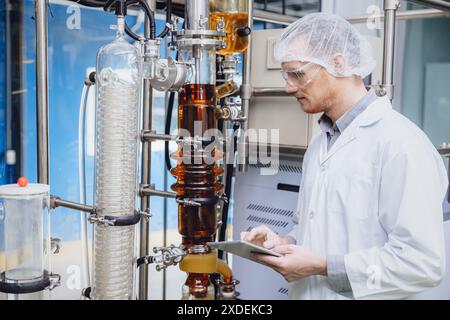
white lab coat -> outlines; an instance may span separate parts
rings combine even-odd
[[[447,174],[441,157],[423,132],[412,123],[393,109],[387,98],[379,98],[351,123],[327,152],[327,135],[321,132],[313,138],[304,159],[303,172],[298,205],[299,223],[291,233],[299,244],[321,255],[339,254],[344,256],[346,269],[353,291],[349,294],[339,294],[332,290],[327,278],[322,276],[311,276],[289,284],[289,295],[291,299],[394,299],[405,298],[438,284],[445,269],[445,260],[442,205],[448,184]]]

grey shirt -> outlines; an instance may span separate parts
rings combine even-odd
[[[376,91],[372,89],[353,106],[348,110],[333,124],[331,119],[327,116],[324,113],[319,120],[319,125],[322,131],[327,134],[328,144],[328,150],[330,150],[343,131],[349,126],[351,122],[367,108],[371,104],[377,99]],[[344,255],[327,255],[327,270],[328,282],[333,290],[339,293],[352,291],[345,267]]]

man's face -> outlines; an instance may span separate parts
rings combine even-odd
[[[297,99],[304,112],[309,113],[315,113],[326,112],[330,103],[331,92],[330,77],[323,67],[306,62],[293,61],[291,62],[282,62],[282,70],[289,72],[288,81],[286,81],[285,90],[288,93],[292,93]],[[291,72],[299,70],[301,72]]]

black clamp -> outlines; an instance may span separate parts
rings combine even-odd
[[[51,274],[46,270],[44,270],[43,277],[39,280],[23,282],[17,282],[12,283],[8,282],[5,282],[6,277],[5,272],[0,274],[1,281],[0,282],[0,292],[11,294],[24,294],[38,292],[42,291],[46,289],[51,290],[60,285],[60,275],[56,274]]]
[[[106,226],[129,226],[134,225],[140,222],[141,217],[141,213],[137,213],[133,215],[117,216],[111,216],[107,215],[103,216],[99,216],[95,213],[94,213],[90,215],[89,220],[91,223],[95,223]]]

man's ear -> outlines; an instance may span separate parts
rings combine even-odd
[[[341,74],[345,71],[346,67],[346,61],[344,57],[341,53],[338,53],[334,54],[331,60],[331,63],[333,67],[337,74]]]

